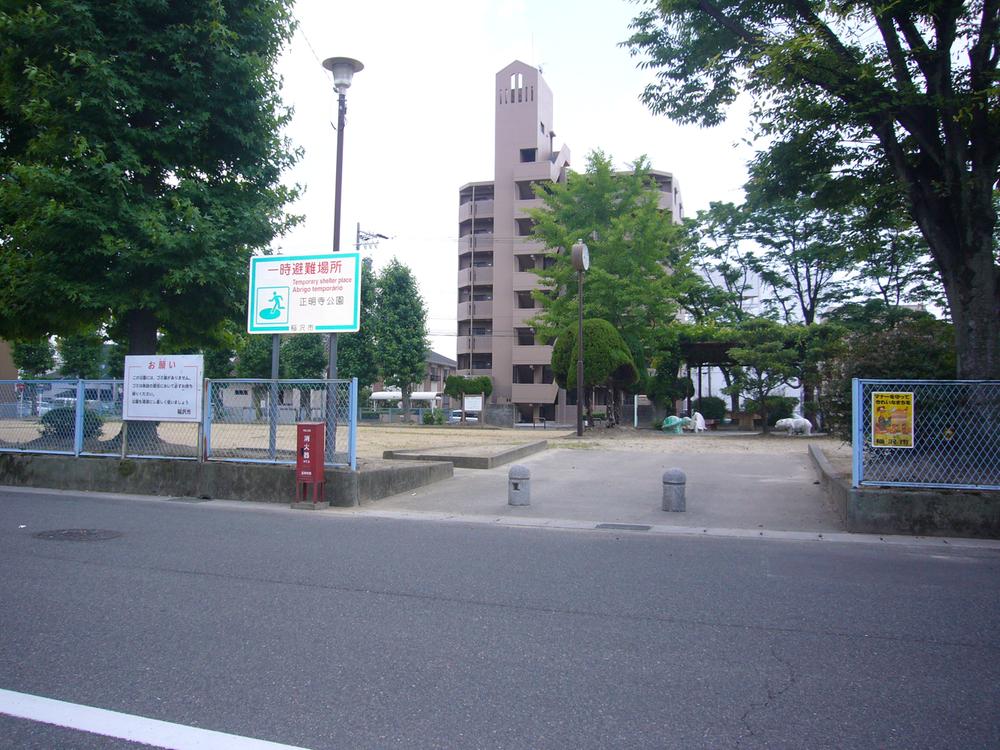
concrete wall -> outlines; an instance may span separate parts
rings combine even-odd
[[[821,483],[846,524],[848,531],[860,533],[987,538],[1000,538],[1000,492],[988,491],[911,489],[891,487],[852,487],[850,477],[837,472],[820,449],[810,444],[809,454]]]
[[[81,457],[23,454],[0,454],[0,484],[70,490],[285,503],[295,500],[295,471],[294,466],[239,463],[157,460],[153,459],[132,460],[98,457]],[[453,465],[446,462],[368,462],[356,472],[345,469],[326,469],[325,500],[336,506],[347,507],[370,502],[453,476]]]

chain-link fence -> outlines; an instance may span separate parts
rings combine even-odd
[[[356,381],[250,380],[224,380],[206,381],[205,413],[201,422],[122,421],[124,385],[122,380],[0,381],[0,451],[139,458],[199,459],[202,449],[207,459],[255,462],[295,463],[296,422],[323,422],[327,423],[326,464],[356,467]]]
[[[854,379],[853,384],[853,485],[883,485],[969,489],[1000,489],[1000,381],[919,381]]]
[[[323,422],[326,426],[326,464],[356,466],[357,381],[339,380],[268,380],[227,379],[207,381],[206,411],[204,424],[206,459],[282,463],[295,463],[297,422]]]

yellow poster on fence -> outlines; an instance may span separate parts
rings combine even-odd
[[[914,408],[912,392],[872,392],[872,447],[912,448],[914,441]]]

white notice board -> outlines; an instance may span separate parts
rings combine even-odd
[[[131,421],[154,421],[199,422],[202,415],[202,397],[203,355],[138,355],[125,357],[125,391],[123,403],[123,419]]]

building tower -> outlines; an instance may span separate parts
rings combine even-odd
[[[494,383],[490,402],[498,405],[515,404],[515,421],[528,422],[543,419],[572,422],[575,413],[554,381],[550,365],[552,346],[538,344],[528,322],[540,312],[530,292],[539,287],[538,277],[530,270],[547,263],[547,251],[543,244],[531,238],[532,222],[527,212],[543,205],[534,195],[533,185],[548,182],[565,182],[571,156],[568,147],[555,148],[552,93],[537,69],[516,60],[496,74],[494,181],[466,183],[459,190],[457,345],[458,374],[468,376],[490,375]],[[680,199],[669,173],[652,172],[664,195],[660,203],[679,219]]]

